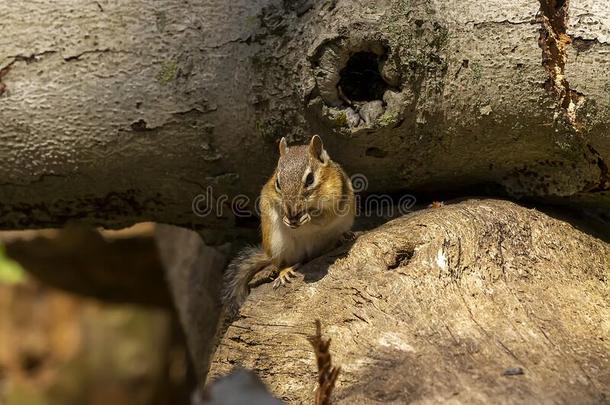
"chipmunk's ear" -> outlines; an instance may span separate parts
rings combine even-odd
[[[279,150],[280,156],[283,156],[286,152],[288,145],[287,147],[287,142],[285,137],[282,137],[279,143]]]
[[[311,139],[309,145],[309,151],[310,155],[325,164],[330,160],[328,154],[324,148],[323,143],[321,139],[318,135],[314,135]]]

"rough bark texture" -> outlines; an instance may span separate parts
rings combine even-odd
[[[222,243],[254,228],[255,221],[231,214],[231,199],[239,194],[254,198],[276,162],[276,140],[284,134],[296,142],[319,132],[332,156],[350,173],[366,176],[365,192],[433,193],[442,200],[445,192],[488,187],[494,192],[593,207],[607,214],[610,203],[608,162],[610,158],[610,12],[604,0],[520,0],[513,2],[465,0],[234,0],[41,1],[0,3],[0,228],[58,227],[73,220],[114,227],[147,220],[200,228],[209,245]],[[600,400],[607,381],[608,325],[598,311],[607,309],[608,246],[542,215],[504,203],[489,203],[442,208],[399,220],[363,237],[319,282],[287,291],[280,301],[263,287],[243,310],[249,317],[233,325],[221,348],[215,372],[225,371],[232,358],[288,377],[273,381],[275,392],[292,401],[307,397],[315,380],[306,342],[297,338],[312,324],[316,309],[337,344],[337,361],[344,366],[337,397],[387,401],[404,396],[431,400],[452,395],[464,400],[502,399],[510,390],[512,398],[548,398],[569,401],[580,392],[586,401]],[[161,255],[199,376],[205,376],[218,312],[217,291],[227,255],[204,244],[195,233],[169,228],[160,235]],[[498,377],[504,368],[521,364],[526,376]],[[213,209],[209,215],[194,215],[193,200]],[[309,267],[323,275],[328,255]],[[252,347],[267,351],[255,363]],[[267,323],[274,317],[293,323]],[[429,225],[423,228],[413,224],[420,219]],[[264,335],[273,329],[283,336]],[[379,349],[366,358],[370,346]],[[432,360],[443,367],[427,367]]]
[[[222,194],[255,196],[275,163],[275,142],[282,134],[299,141],[315,131],[321,134],[334,157],[350,172],[367,175],[369,192],[436,192],[490,184],[515,196],[530,196],[609,208],[608,178],[610,103],[610,12],[604,0],[476,1],[334,0],[330,1],[290,0],[185,1],[47,0],[35,2],[0,2],[0,179],[0,225],[5,228],[57,226],[73,218],[114,227],[145,219],[192,226],[245,225],[226,210],[200,218],[192,213],[191,200],[210,185],[216,198]],[[206,233],[216,239],[224,238],[217,232]]]
[[[311,403],[317,380],[315,357],[307,338],[314,333],[314,319],[321,319],[324,334],[333,339],[330,348],[334,364],[342,366],[334,396],[337,403],[438,403],[450,400],[454,403],[608,403],[610,399],[610,271],[610,245],[572,226],[533,209],[498,200],[473,200],[412,213],[359,236],[355,243],[313,261],[302,269],[303,276],[286,289],[274,290],[267,284],[255,289],[222,340],[211,368],[211,376],[224,374],[237,365],[254,369],[277,397],[291,403]]]

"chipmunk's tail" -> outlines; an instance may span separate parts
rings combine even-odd
[[[271,260],[261,247],[257,246],[251,246],[242,249],[229,265],[224,274],[224,285],[222,293],[222,300],[229,315],[233,316],[236,314],[248,295],[250,290],[248,284],[256,274],[271,264]]]

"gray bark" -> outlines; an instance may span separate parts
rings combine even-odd
[[[367,176],[366,192],[433,193],[440,200],[449,191],[481,190],[489,186],[493,192],[595,208],[606,214],[610,204],[608,164],[610,157],[610,12],[603,0],[487,2],[474,1],[336,0],[321,2],[302,0],[206,0],[192,1],[44,0],[36,2],[0,1],[0,227],[8,229],[60,226],[75,220],[114,228],[146,219],[201,229],[210,246],[240,236],[237,227],[252,231],[252,221],[234,217],[226,200],[209,216],[194,215],[191,201],[210,187],[214,197],[256,196],[276,163],[276,141],[282,134],[297,142],[319,132],[332,156],[350,173]],[[519,209],[502,205],[488,216],[465,209],[464,214],[429,220],[446,234],[427,247],[443,246],[456,274],[428,274],[414,264],[422,281],[410,276],[386,286],[384,276],[399,277],[404,256],[393,248],[409,238],[393,223],[356,243],[346,263],[336,262],[337,273],[352,277],[362,258],[370,259],[374,287],[385,295],[368,297],[361,272],[341,291],[372,312],[370,323],[387,321],[398,288],[407,312],[393,315],[432,357],[417,358],[394,336],[386,337],[377,357],[360,365],[382,386],[378,389],[355,377],[357,370],[347,353],[351,336],[334,333],[369,325],[364,321],[329,313],[323,319],[338,344],[338,359],[347,366],[338,398],[392,399],[381,394],[405,389],[410,398],[448,395],[478,377],[483,380],[480,390],[458,393],[459,399],[502,398],[513,382],[494,386],[497,370],[518,362],[501,345],[516,339],[505,324],[515,316],[522,336],[534,330],[531,364],[526,352],[517,353],[534,379],[513,383],[521,396],[542,399],[545,387],[556,387],[558,400],[574,400],[566,387],[576,387],[590,401],[599,400],[608,379],[596,370],[607,370],[607,327],[601,328],[604,340],[594,340],[596,310],[609,308],[596,274],[607,280],[607,246],[558,222],[537,232],[558,230],[555,239],[527,240],[528,222],[519,220]],[[219,274],[227,256],[178,230],[162,241],[162,254],[174,298],[200,375],[206,374],[216,320]],[[285,333],[295,330],[265,323],[265,319],[288,308],[301,317],[299,334],[313,319],[297,289],[294,303],[262,300],[258,323]],[[292,369],[302,363],[280,364],[300,379],[295,385],[273,386],[276,393],[291,401],[310,392],[313,369]],[[273,355],[297,341],[295,332],[289,340],[271,340],[263,363],[248,363],[259,369],[272,368],[284,357]],[[467,312],[485,283],[503,287],[500,303],[481,298],[481,314]],[[264,335],[237,337],[234,332],[224,339],[219,356],[247,356],[224,350],[230,342],[265,348]],[[520,294],[529,299],[521,314],[501,306]],[[382,368],[410,377],[406,386],[394,387]],[[541,283],[526,284],[513,274],[531,268]],[[539,271],[546,261],[565,271],[551,279]],[[326,312],[345,301],[324,301],[331,293],[314,295]],[[456,371],[472,357],[480,372],[463,375]],[[311,287],[325,293],[323,286],[346,281],[327,277]],[[392,272],[383,273],[377,254],[388,255]],[[435,350],[435,335],[448,347],[448,359]],[[568,320],[582,329],[564,332],[559,325]],[[488,228],[474,218],[494,219],[499,228]],[[409,323],[420,311],[438,317]],[[388,237],[375,251],[366,240]],[[561,240],[575,256],[567,257],[554,241]],[[446,367],[428,370],[427,361],[437,360]],[[440,325],[448,313],[452,317],[446,334]],[[217,360],[214,373],[226,371],[227,363]],[[456,248],[456,241],[472,241],[469,249]],[[556,290],[555,296],[540,286],[546,283]],[[517,253],[507,260],[506,244]],[[449,336],[464,323],[463,335]],[[449,296],[430,301],[440,290]],[[358,51],[368,57],[354,64]],[[476,243],[489,246],[490,257]],[[517,244],[540,249],[533,253]],[[423,230],[408,226],[413,235]]]
[[[321,319],[325,337],[333,339],[330,348],[333,364],[341,367],[334,395],[335,403],[461,403],[465,404],[532,403],[598,404],[610,401],[610,330],[609,326],[610,300],[610,245],[561,220],[532,209],[497,200],[472,200],[420,211],[399,218],[360,236],[352,246],[346,246],[304,265],[299,278],[289,286],[275,291],[269,283],[254,289],[241,311],[239,317],[228,329],[217,350],[209,376],[224,375],[237,365],[255,370],[275,395],[289,403],[311,403],[317,383],[315,356],[307,337],[314,333],[314,319]]]
[[[572,0],[555,12],[554,0],[512,2],[367,0],[317,2],[302,0],[177,1],[44,1],[0,3],[0,164],[0,223],[3,228],[57,226],[74,219],[115,227],[146,219],[187,226],[223,227],[243,224],[225,209],[223,215],[194,216],[191,200],[210,185],[216,198],[222,194],[255,196],[273,167],[276,157],[274,142],[282,135],[301,141],[314,131],[322,135],[332,156],[350,172],[367,175],[369,192],[441,192],[491,184],[500,192],[608,209],[609,203],[608,178],[610,103],[610,12],[603,0]],[[351,55],[358,50],[380,55],[381,82],[379,91],[349,105],[345,100],[371,83],[343,83],[341,96],[336,86]]]
[[[202,385],[206,378],[211,359],[212,352],[215,346],[221,309],[220,296],[222,273],[227,261],[227,252],[205,245],[198,234],[189,230],[167,225],[158,224],[155,232],[161,260],[166,270],[167,279],[179,318],[181,324],[185,333],[187,343],[199,381]]]

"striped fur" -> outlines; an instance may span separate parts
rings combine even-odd
[[[345,232],[350,231],[355,215],[355,198],[349,178],[338,164],[331,160],[324,148],[321,139],[314,135],[309,145],[288,147],[284,138],[280,143],[280,157],[275,172],[263,188],[260,201],[262,236],[262,247],[249,247],[244,249],[235,257],[226,270],[224,278],[223,302],[229,315],[235,316],[249,293],[249,283],[255,274],[272,265],[276,271],[304,263],[323,254],[333,248]],[[307,212],[308,220],[295,229],[290,227],[283,221],[285,214]],[[313,183],[305,187],[304,182],[309,172],[313,173]]]
[[[248,284],[257,273],[271,264],[271,260],[268,255],[264,252],[260,246],[250,246],[241,250],[231,262],[225,272],[224,277],[224,287],[222,293],[222,300],[229,315],[234,316],[237,312],[249,294],[249,289]]]

